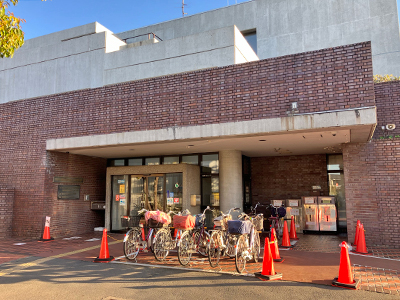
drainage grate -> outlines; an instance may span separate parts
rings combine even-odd
[[[360,284],[360,289],[363,290],[394,295],[400,295],[400,278],[397,271],[395,270],[386,269],[367,266],[358,265],[354,264],[353,269],[354,278],[361,281]]]

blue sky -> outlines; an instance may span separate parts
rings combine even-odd
[[[58,31],[90,23],[96,21],[112,31],[116,33],[182,17],[181,5],[183,0],[70,0],[48,0],[45,2],[38,0],[20,0],[17,6],[9,8],[17,16],[27,20],[23,25],[23,30],[25,33],[25,39],[28,39]],[[185,0],[185,11],[190,15],[227,6],[232,4],[245,2],[250,0]],[[400,7],[400,0],[397,0],[398,8]]]
[[[25,33],[25,39],[28,39],[54,32],[90,23],[96,21],[115,33],[117,33],[165,21],[182,17],[182,0],[69,0],[48,0],[45,2],[38,0],[19,0],[18,5],[9,9],[16,15],[26,20],[22,28]],[[185,0],[185,11],[190,15],[206,11],[223,7],[229,5],[249,1],[247,0]]]

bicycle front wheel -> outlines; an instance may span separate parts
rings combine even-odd
[[[154,238],[154,256],[156,260],[160,261],[164,261],[167,256],[168,256],[169,252],[169,248],[171,236],[170,235],[165,229],[160,229],[157,233]]]
[[[211,267],[217,267],[219,264],[221,252],[221,247],[220,243],[221,239],[221,232],[219,231],[215,231],[211,234],[208,255],[209,262]]]
[[[235,263],[237,272],[241,274],[244,270],[246,265],[246,259],[244,256],[245,252],[247,249],[247,236],[243,235],[241,235],[238,240],[236,250]]]
[[[124,238],[123,246],[124,254],[127,259],[132,260],[136,259],[140,249],[141,236],[141,232],[139,229],[135,228],[134,229],[130,229],[126,234]]]
[[[192,254],[193,249],[195,248],[192,234],[188,231],[185,231],[181,237],[178,249],[178,259],[181,265],[183,266],[187,265],[190,261]]]
[[[259,233],[256,231],[255,230],[254,237],[253,254],[253,258],[255,263],[257,263],[259,260],[261,246],[259,245],[261,244],[260,239]],[[268,244],[267,246],[269,246]]]

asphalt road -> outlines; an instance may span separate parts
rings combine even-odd
[[[97,299],[115,300],[130,299],[153,299],[157,300],[176,299],[194,300],[205,299],[336,299],[399,299],[398,296],[387,295],[370,292],[349,290],[320,285],[316,285],[284,281],[264,282],[252,277],[248,277],[158,268],[129,265],[114,263],[94,263],[75,260],[55,258],[28,257],[0,265],[0,299]]]

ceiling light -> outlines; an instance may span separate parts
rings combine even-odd
[[[265,142],[267,140],[262,140],[264,139],[258,141],[262,142]]]

